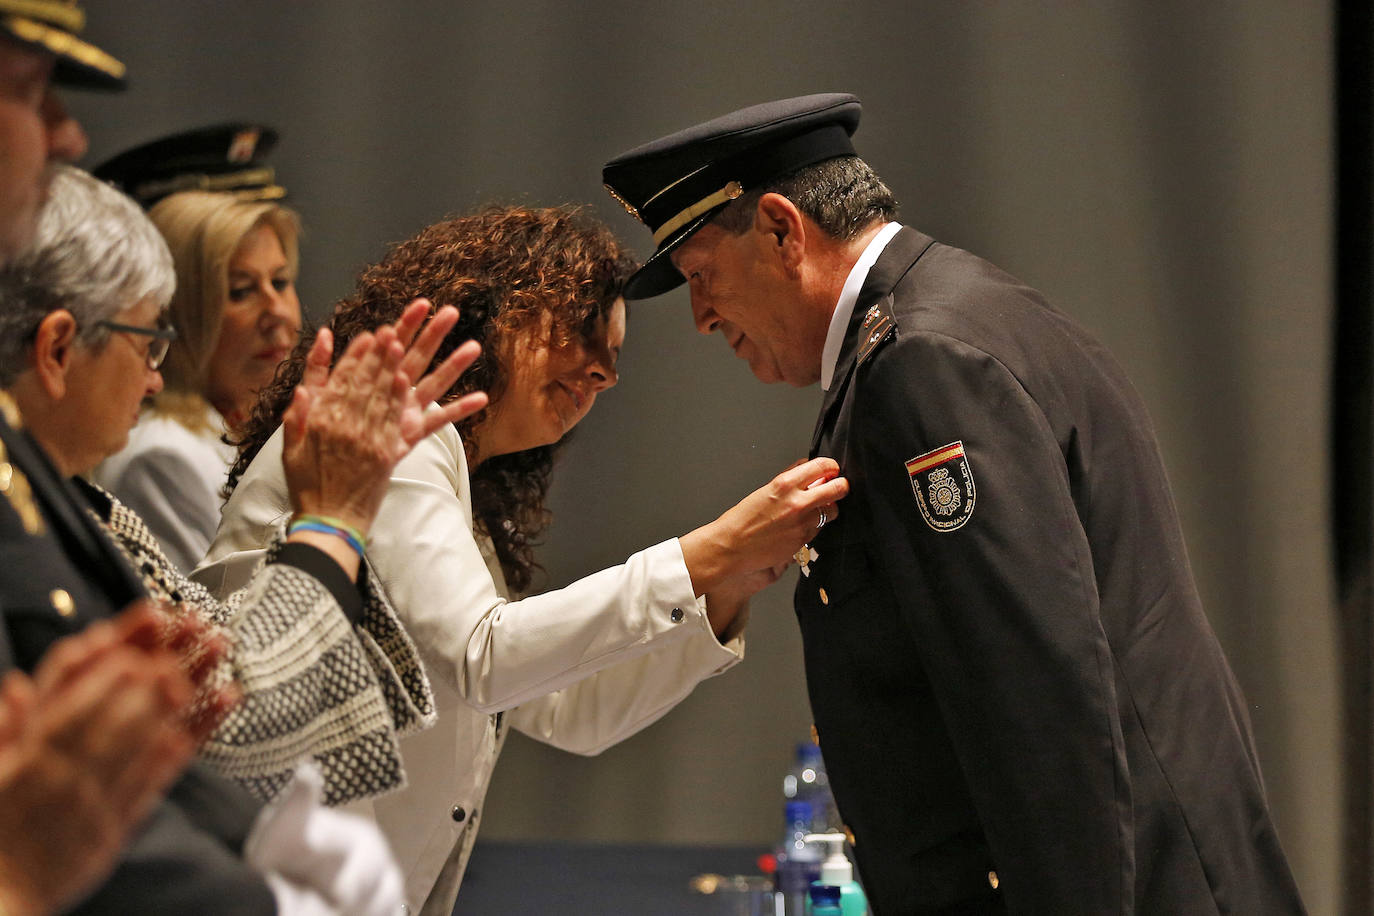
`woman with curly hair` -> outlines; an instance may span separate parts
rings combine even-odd
[[[743,609],[750,594],[772,581],[848,489],[833,460],[817,459],[789,470],[708,525],[635,554],[624,563],[554,591],[513,601],[531,583],[532,549],[549,520],[544,500],[559,444],[617,378],[616,363],[625,336],[625,307],[620,290],[636,265],[607,229],[574,210],[507,207],[442,222],[399,244],[360,277],[355,293],[339,303],[329,324],[339,350],[355,335],[391,320],[400,304],[418,296],[459,306],[461,318],[448,340],[478,339],[484,355],[450,392],[451,397],[479,387],[492,396],[488,409],[427,438],[396,470],[369,543],[368,555],[430,673],[440,718],[437,726],[402,743],[409,787],[369,804],[407,874],[407,897],[425,913],[450,913],[477,830],[478,812],[508,726],[567,750],[593,755],[660,718],[699,682],[737,663],[742,653]],[[274,431],[305,354],[300,347],[261,399],[247,430],[223,524],[200,575],[216,588],[233,588],[253,566],[269,533],[288,509],[277,457],[281,436]]]

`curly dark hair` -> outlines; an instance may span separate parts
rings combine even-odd
[[[394,321],[416,296],[458,307],[461,317],[436,354],[436,364],[466,339],[476,339],[484,347],[480,359],[448,390],[448,400],[476,390],[486,390],[495,406],[505,390],[516,335],[550,322],[549,344],[562,347],[578,339],[591,340],[638,264],[606,227],[575,207],[533,208],[492,206],[474,214],[441,221],[391,248],[380,262],[362,271],[353,294],[337,303],[328,325],[334,334],[334,358],[338,360],[354,336]],[[545,503],[554,456],[567,438],[558,443],[486,459],[471,475],[474,520],[491,539],[510,588],[519,593],[529,588],[536,566],[532,551],[550,518]],[[256,454],[278,426],[302,375],[312,335],[306,334],[260,396],[238,440],[239,451],[225,490],[231,492]],[[467,434],[489,414],[490,407],[458,424],[459,434]],[[464,435],[470,461],[473,456],[470,436]]]

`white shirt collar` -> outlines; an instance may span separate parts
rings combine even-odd
[[[828,390],[832,382],[848,325],[860,291],[871,268],[892,238],[903,227],[895,221],[887,223],[870,242],[852,268],[844,284],[831,320],[822,353],[821,388]]]

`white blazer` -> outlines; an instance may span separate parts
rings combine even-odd
[[[235,456],[235,448],[222,441],[225,426],[221,415],[206,403],[204,428],[192,431],[175,418],[158,414],[146,407],[132,431],[124,449],[100,463],[91,475],[92,480],[136,512],[181,574],[189,573],[201,561],[216,531],[224,501],[219,495]]]
[[[401,740],[408,786],[400,792],[352,807],[374,817],[389,840],[406,877],[408,899],[425,913],[450,914],[477,831],[483,801],[508,723],[535,738],[573,752],[593,755],[657,720],[704,679],[726,670],[743,658],[742,636],[722,646],[711,632],[703,600],[696,597],[676,538],[635,554],[622,565],[604,570],[556,591],[511,602],[489,542],[474,535],[468,474],[462,441],[450,425],[420,443],[396,469],[368,541],[368,555],[408,632],[418,646],[433,687],[439,720],[432,729]],[[196,578],[218,592],[232,590],[250,574],[275,530],[290,514],[281,463],[280,429],[250,466],[225,508],[222,525]]]

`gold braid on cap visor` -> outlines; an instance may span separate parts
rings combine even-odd
[[[39,45],[57,55],[71,59],[117,79],[122,79],[126,71],[125,65],[112,56],[81,40],[69,31],[17,15],[5,15],[2,20],[5,28],[16,38],[22,41]],[[0,13],[5,12],[5,7],[16,0],[0,0]]]
[[[0,13],[22,16],[52,25],[73,33],[78,33],[85,27],[85,12],[76,6],[74,0],[63,2],[59,0],[0,0]]]
[[[273,167],[262,167],[215,175],[201,173],[185,174],[166,179],[147,182],[137,185],[132,195],[141,201],[184,191],[197,190],[213,192],[233,192],[242,199],[253,200],[279,199],[285,196],[285,189],[275,184],[275,173]]]
[[[739,197],[744,193],[740,181],[731,181],[721,189],[689,206],[666,221],[653,233],[654,244],[659,245],[675,231],[697,217],[712,210],[722,204]]]

